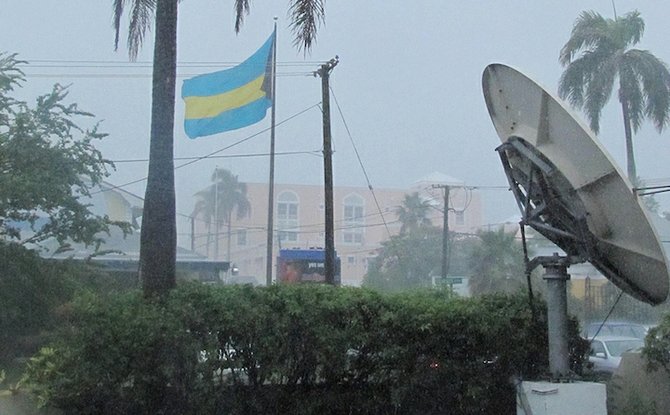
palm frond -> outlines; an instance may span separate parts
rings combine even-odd
[[[587,82],[585,92],[584,110],[589,120],[591,129],[598,135],[600,116],[603,108],[609,100],[612,94],[614,84],[617,74],[617,61],[616,56],[610,56],[609,59],[600,59],[597,66],[594,67],[590,77]]]
[[[234,6],[236,18],[235,23],[235,30],[238,34],[241,29],[245,16],[249,14],[250,9],[249,0],[235,0]]]
[[[571,63],[562,74],[559,82],[558,93],[561,98],[567,100],[573,107],[580,108],[583,106],[584,100],[584,92],[587,81],[590,77],[590,70],[587,60],[583,59],[579,59]]]
[[[120,37],[120,29],[122,17],[126,8],[130,6],[130,13],[127,44],[129,52],[129,56],[131,60],[135,60],[144,40],[146,31],[150,29],[155,15],[156,5],[156,0],[113,0],[113,27],[115,31],[114,47],[117,51]]]
[[[563,66],[567,66],[580,51],[587,50],[595,47],[607,39],[609,31],[610,21],[594,11],[584,11],[579,16],[574,25],[569,39],[560,51],[559,61]]]
[[[631,127],[634,132],[638,130],[644,117],[644,99],[639,78],[631,61],[622,58],[622,60],[619,71],[619,101],[625,106],[630,122]]]
[[[134,0],[132,7],[129,26],[128,47],[130,59],[135,60],[138,54],[144,40],[145,34],[150,28],[155,14],[156,4],[156,0]]]
[[[625,53],[622,60],[624,65],[629,69],[636,83],[630,87],[637,90],[640,102],[638,110],[639,120],[637,126],[633,125],[636,131],[644,118],[649,118],[653,123],[656,129],[660,132],[668,125],[670,116],[670,71],[665,63],[648,51],[635,49],[631,49]]]
[[[645,24],[638,11],[634,11],[628,13],[615,21],[612,27],[612,37],[619,46],[620,48],[624,49],[636,44],[640,41],[644,33]]]
[[[559,84],[559,95],[569,101],[573,106],[584,110],[591,128],[595,133],[599,133],[599,122],[602,109],[610,99],[616,79],[619,74],[621,57],[631,38],[635,39],[639,31],[632,29],[640,27],[635,20],[637,15],[633,14],[626,15],[633,23],[626,21],[606,19],[594,12],[590,11],[581,14],[577,20],[573,29],[572,36],[561,51],[560,60],[566,67]]]
[[[194,195],[198,198],[194,212],[202,214],[206,217],[213,218],[217,222],[226,223],[234,211],[239,220],[250,215],[251,211],[251,204],[247,197],[247,187],[246,183],[240,182],[238,176],[233,174],[228,169],[216,168],[211,177],[212,184]]]
[[[567,100],[573,107],[584,110],[592,130],[597,134],[599,130],[599,121],[602,108],[609,99],[611,95],[614,82],[617,73],[616,56],[602,49],[584,51],[579,58],[570,63],[560,78],[558,92],[560,97]]]
[[[113,27],[115,30],[115,34],[114,47],[115,51],[118,50],[118,46],[120,34],[120,25],[121,19],[125,5],[125,0],[113,0]]]
[[[289,14],[291,17],[291,28],[295,36],[294,45],[300,50],[309,50],[315,41],[318,27],[325,21],[324,0],[292,0],[289,9]]]

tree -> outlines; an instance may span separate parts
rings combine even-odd
[[[370,264],[364,279],[363,286],[382,291],[395,292],[411,289],[432,287],[432,277],[440,275],[442,250],[442,228],[430,227],[421,228],[410,234],[402,234],[391,237],[388,241],[383,242],[377,257]],[[468,262],[469,254],[475,238],[462,236],[453,238],[449,248],[450,266],[453,275],[465,276],[470,274]]]
[[[247,197],[247,189],[246,184],[239,181],[238,176],[225,169],[220,169],[216,168],[210,180],[214,183],[207,188],[197,193],[198,200],[195,207],[193,216],[199,216],[204,217],[208,227],[208,242],[210,238],[211,223],[214,222],[216,231],[215,250],[217,258],[219,253],[218,243],[219,239],[219,228],[221,223],[227,224],[227,253],[226,260],[230,261],[231,257],[232,216],[235,212],[238,220],[250,214],[251,209],[251,205]],[[207,250],[209,253],[209,246]]]
[[[125,231],[129,231],[129,224],[112,221],[107,217],[93,214],[88,203],[93,188],[101,182],[113,165],[93,145],[94,141],[102,139],[107,134],[99,133],[97,124],[89,131],[78,126],[77,122],[92,115],[79,109],[76,104],[66,104],[67,90],[57,83],[50,93],[38,97],[33,109],[25,102],[13,98],[11,93],[25,81],[19,66],[23,61],[17,60],[15,54],[0,53],[0,238],[25,246],[32,247],[48,240],[56,240],[63,249],[69,241],[90,245],[103,243],[101,235],[109,232],[110,226],[117,225]]]
[[[577,19],[572,30],[571,36],[560,52],[560,63],[566,68],[561,77],[559,85],[559,95],[563,98],[567,98],[572,105],[585,111],[592,130],[597,134],[599,130],[600,114],[611,95],[615,83],[618,78],[618,96],[622,109],[626,145],[627,173],[630,180],[634,181],[637,177],[632,138],[634,132],[638,131],[642,122],[646,118],[651,120],[659,133],[667,126],[670,115],[670,73],[666,64],[648,51],[630,48],[641,40],[644,30],[644,22],[637,11],[631,12],[618,19],[606,19],[596,12],[584,11]]]
[[[418,192],[413,192],[415,193],[405,195],[402,204],[397,208],[396,212],[401,223],[400,233],[403,234],[408,233],[412,233],[420,229],[432,226],[430,219],[427,217],[428,213],[431,208],[430,201],[422,199]]]
[[[516,240],[514,233],[507,233],[502,229],[495,231],[485,231],[478,234],[480,241],[470,252],[469,261],[471,271],[470,290],[472,294],[478,294],[498,292],[515,292],[524,287],[526,283],[524,278],[525,270],[523,249],[520,242]]]
[[[440,274],[441,242],[442,233],[439,228],[431,227],[425,227],[412,232],[393,236],[387,241],[383,242],[379,254],[371,264],[364,278],[363,286],[383,291],[396,292],[414,288],[428,287],[432,285],[431,276]]]
[[[96,215],[90,208],[90,196],[113,166],[93,145],[106,135],[98,131],[97,123],[90,129],[80,128],[81,123],[91,120],[92,115],[79,109],[76,104],[66,104],[67,89],[57,83],[50,92],[37,98],[34,105],[14,98],[14,92],[26,82],[19,65],[26,63],[17,59],[16,55],[0,52],[0,366],[13,365],[16,357],[34,353],[34,348],[45,341],[48,332],[62,321],[60,315],[54,311],[72,298],[76,288],[97,279],[99,271],[92,271],[79,262],[47,260],[39,255],[53,248],[56,241],[56,251],[65,251],[71,242],[95,245],[96,250],[112,227],[117,226],[125,232],[130,231],[130,224],[112,221],[106,216]]]
[[[175,192],[174,183],[174,118],[176,75],[177,17],[179,0],[112,0],[114,17],[115,44],[118,48],[121,19],[127,6],[130,10],[128,37],[129,58],[135,59],[154,17],[155,23],[154,59],[152,79],[152,101],[149,164],[141,235],[140,258],[140,275],[145,296],[162,295],[175,286],[176,246]],[[315,40],[317,29],[324,16],[324,0],[292,0],[289,7],[292,23],[292,29],[296,37],[295,44],[300,48],[309,49]],[[234,7],[236,14],[235,30],[239,32],[244,18],[249,12],[250,7],[249,0],[235,0]]]

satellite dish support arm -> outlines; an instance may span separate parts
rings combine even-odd
[[[551,207],[549,201],[550,193],[542,177],[553,172],[553,167],[531,152],[518,140],[510,139],[497,148],[511,189],[514,194],[522,214],[521,227],[531,226],[543,235],[578,241],[580,236],[574,234],[572,229],[563,230],[545,222],[542,217],[557,214]],[[567,303],[567,282],[570,278],[567,269],[573,263],[583,262],[582,257],[571,255],[561,256],[555,254],[551,256],[538,256],[529,261],[526,257],[527,276],[540,264],[545,270],[543,277],[547,285],[547,316],[549,352],[549,369],[553,379],[569,378],[570,372],[569,363]],[[520,177],[520,172],[516,174],[509,161],[507,151],[520,153],[534,164],[528,177]],[[572,212],[564,212],[575,217]],[[537,172],[536,182],[533,176]]]

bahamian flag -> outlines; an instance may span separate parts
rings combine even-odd
[[[246,60],[236,67],[212,73],[201,75],[185,80],[182,87],[182,97],[185,102],[185,117],[184,126],[186,134],[192,139],[246,127],[262,120],[266,115],[267,109],[272,107],[273,53],[276,34],[274,30],[272,34],[259,50]]]

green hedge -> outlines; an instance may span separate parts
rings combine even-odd
[[[525,296],[494,296],[471,299],[452,299],[437,291],[386,296],[364,289],[310,285],[277,286],[256,288],[249,286],[217,287],[189,284],[178,287],[165,301],[146,301],[139,292],[104,300],[91,296],[76,301],[70,325],[53,345],[44,349],[30,361],[27,374],[31,387],[43,403],[72,413],[259,414],[344,414],[515,413],[515,392],[509,380],[513,376],[537,377],[547,370],[546,335],[543,310],[539,326],[532,323]]]
[[[97,293],[113,293],[138,287],[135,281],[108,275],[104,270],[84,262],[69,260],[50,260],[39,257],[38,253],[15,243],[0,242],[0,368],[11,366],[16,358],[33,355],[49,336],[50,332],[63,324],[63,318],[77,292],[90,291]]]

